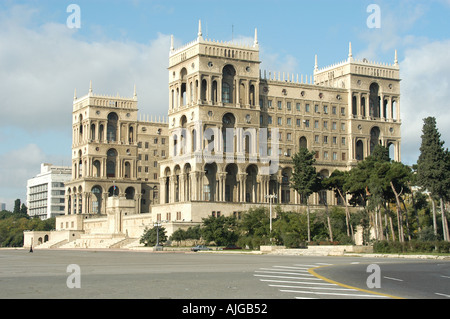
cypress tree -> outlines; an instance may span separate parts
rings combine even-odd
[[[424,119],[424,123],[422,131],[420,153],[417,164],[417,181],[420,186],[432,194],[430,197],[435,197],[439,198],[441,205],[441,209],[443,229],[443,234],[444,240],[450,241],[447,221],[445,215],[444,200],[449,198],[449,183],[450,179],[449,174],[449,158],[448,151],[443,148],[444,143],[439,136],[441,136],[436,126],[436,119],[433,117],[428,117]],[[435,210],[433,213],[435,219]],[[436,225],[435,227],[435,234],[436,232]]]

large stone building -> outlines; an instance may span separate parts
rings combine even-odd
[[[276,201],[282,209],[302,211],[302,199],[288,184],[293,169],[291,156],[303,147],[316,151],[316,169],[325,177],[336,169],[348,170],[371,153],[375,145],[380,144],[390,147],[393,158],[400,162],[400,80],[397,53],[393,65],[353,59],[350,43],[348,56],[343,62],[319,69],[316,56],[313,78],[264,71],[260,70],[259,49],[256,29],[253,45],[241,45],[204,39],[200,22],[197,39],[176,50],[172,43],[169,54],[168,121],[139,121],[136,90],[131,98],[102,96],[94,94],[91,86],[87,96],[74,98],[73,113],[72,180],[66,184],[66,215],[57,219],[57,230],[66,236],[53,236],[68,241],[77,238],[86,246],[115,238],[115,243],[126,238],[139,238],[145,228],[161,220],[170,234],[175,229],[192,225],[211,215],[239,215],[253,206],[269,205],[268,195],[277,195]],[[331,191],[312,195],[310,202],[316,205],[340,203]]]

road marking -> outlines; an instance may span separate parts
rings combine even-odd
[[[299,277],[281,276],[269,275],[255,275],[253,276],[260,277],[268,277],[277,278],[294,279],[302,279]],[[306,279],[311,280],[321,280],[323,279],[315,278],[309,278],[309,277]]]
[[[397,299],[404,299],[404,298],[381,293],[367,290],[347,285],[331,280],[316,273],[315,270],[316,269],[324,267],[325,266],[318,266],[320,267],[310,268],[308,271],[316,277],[331,283],[338,285],[342,287],[353,289],[372,294],[375,295],[372,297],[382,296]]]
[[[389,277],[384,276],[383,278],[391,280],[403,282],[403,280],[395,278]]]
[[[441,275],[442,278],[450,278],[450,276],[447,276]]]
[[[317,285],[332,286],[336,286],[335,284],[319,282],[315,282],[295,281],[293,281],[275,280],[271,279],[260,279],[260,281],[267,282],[284,283],[293,283],[300,284]],[[310,279],[309,277],[308,279]]]
[[[309,274],[294,273],[290,272],[274,271],[260,270],[258,270],[254,272],[265,273],[281,274],[294,275],[310,277],[313,277],[313,275],[308,273]]]
[[[287,285],[274,285],[270,284],[268,285],[272,287],[289,288],[294,288],[309,289],[326,290],[345,291],[355,291],[354,289],[344,288],[326,287],[311,287]]]
[[[370,294],[366,295],[360,294],[353,294],[337,293],[317,292],[307,291],[287,290],[279,290],[282,292],[301,293],[307,294],[322,295],[328,295],[343,296],[362,297],[369,297],[374,298],[372,297],[384,298],[388,298],[388,296],[379,295],[374,295]]]
[[[303,268],[295,267],[287,266],[272,266],[275,268],[283,268],[295,270],[302,271],[306,271],[306,273],[308,268],[304,267],[306,268]]]
[[[306,270],[300,269],[302,270],[298,269],[294,269],[280,268],[275,269],[273,268],[258,268],[261,270],[265,270],[278,271],[282,272],[283,271],[293,271],[297,273],[307,273],[309,272],[305,269]]]
[[[449,298],[450,298],[450,295],[443,294],[439,293],[434,293],[437,295],[443,296]]]
[[[312,267],[317,267],[317,263],[316,265],[308,265],[300,264],[296,264],[293,266],[298,266],[307,267],[307,269],[311,268]],[[326,264],[329,265],[331,264]]]

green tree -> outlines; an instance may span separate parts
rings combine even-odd
[[[422,130],[420,153],[417,163],[417,181],[420,186],[432,194],[430,197],[433,203],[433,207],[434,221],[436,220],[436,215],[433,196],[439,198],[441,206],[441,213],[443,229],[443,239],[450,242],[450,238],[447,220],[445,214],[444,202],[449,199],[450,179],[450,156],[447,150],[443,148],[444,143],[440,138],[440,134],[436,126],[436,119],[433,117],[428,117],[424,119],[424,124]],[[434,222],[434,227],[435,235],[437,232],[436,223]]]
[[[140,243],[142,243],[147,247],[155,246],[158,241],[158,244],[161,244],[167,241],[167,237],[165,227],[155,226],[151,228],[146,227],[143,234],[140,239]]]
[[[201,239],[201,229],[200,225],[195,225],[197,226],[189,227],[186,231],[186,239],[190,239],[195,241],[194,242]]]
[[[300,148],[299,152],[295,153],[293,157],[293,171],[291,179],[291,188],[295,189],[302,197],[305,201],[307,206],[308,239],[309,242],[311,240],[310,219],[310,210],[308,198],[312,194],[320,189],[321,185],[318,175],[314,166],[315,162],[314,155],[315,157],[315,152],[311,152],[305,148]]]
[[[243,247],[247,246],[250,248],[257,248],[262,245],[269,244],[270,242],[270,214],[267,208],[261,207],[251,208],[246,212],[242,215],[241,219],[238,224],[240,236],[238,244]]]
[[[215,242],[216,246],[220,246],[224,245],[235,244],[238,239],[237,226],[236,219],[232,216],[226,217],[222,215],[217,217],[211,216],[207,218],[203,218],[203,227],[201,228],[202,238],[207,242]]]
[[[181,241],[185,240],[186,238],[186,231],[180,228],[173,232],[171,236],[170,235],[170,240],[178,242],[178,245],[180,245]]]
[[[294,212],[278,212],[276,221],[273,224],[274,236],[277,240],[278,243],[286,246],[291,248],[296,247],[300,247],[305,246],[305,242],[307,239],[307,221],[305,215]]]

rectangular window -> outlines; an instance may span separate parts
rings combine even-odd
[[[337,143],[337,137],[335,136],[333,136],[333,144],[336,145]]]
[[[324,144],[328,144],[328,136],[323,136],[323,142]]]
[[[301,119],[296,119],[296,126],[300,127],[301,125]]]
[[[158,144],[158,138],[154,138],[154,144]]]
[[[336,122],[332,122],[332,130],[336,130],[337,128],[337,123]]]
[[[318,129],[319,127],[319,121],[317,120],[315,120],[314,124],[314,128]]]
[[[278,109],[281,110],[282,108],[282,102],[280,101],[276,102],[278,103]]]
[[[341,115],[344,116],[345,116],[345,108],[343,107],[341,107]]]
[[[272,116],[268,116],[268,124],[272,124]]]
[[[328,129],[328,122],[326,121],[323,122],[324,129]]]
[[[301,111],[301,107],[300,103],[296,103],[296,109],[299,113]]]
[[[328,158],[328,153],[326,150],[324,153],[324,159],[327,160]]]
[[[287,126],[291,126],[291,118],[288,118],[287,121]]]
[[[341,142],[342,145],[346,145],[346,138],[344,137],[342,137]]]
[[[335,152],[333,152],[333,160],[336,161],[337,159],[337,153]]]
[[[310,127],[310,120],[305,120],[305,127],[308,128]]]
[[[319,113],[319,105],[315,105],[314,109],[315,113]]]
[[[273,107],[272,104],[272,100],[268,100],[268,108],[272,108]]]
[[[277,122],[278,120],[278,125],[282,125],[282,118],[280,117],[278,117]]]
[[[315,135],[314,138],[316,144],[320,143],[319,142],[319,135]]]
[[[328,114],[328,106],[326,105],[323,106],[324,112],[324,114]]]
[[[336,106],[332,106],[332,114],[335,115],[337,114],[337,110]]]
[[[309,113],[310,111],[310,106],[311,105],[307,104],[305,106],[305,112]]]
[[[287,133],[287,141],[291,141],[292,139],[292,134],[291,133]]]
[[[290,112],[291,108],[291,102],[287,102],[287,110],[289,110]]]

